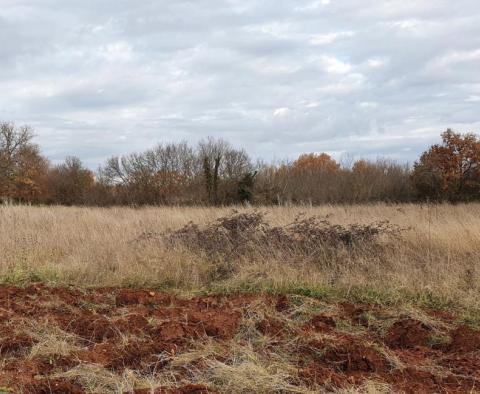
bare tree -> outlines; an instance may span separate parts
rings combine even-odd
[[[111,157],[99,172],[99,180],[114,192],[121,203],[134,204],[173,204],[192,199],[193,192],[189,193],[192,184],[196,182],[199,172],[198,159],[193,149],[184,142],[179,143],[161,144],[151,150],[122,157]]]
[[[208,139],[200,141],[198,148],[198,155],[203,167],[203,174],[208,200],[211,203],[215,204],[232,202],[238,199],[238,189],[242,180],[248,173],[252,173],[253,169],[250,158],[244,150],[239,150],[235,149],[227,142],[221,139],[216,140],[210,137]]]

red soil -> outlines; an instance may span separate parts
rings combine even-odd
[[[406,319],[394,323],[387,335],[386,341],[389,346],[395,348],[413,348],[419,346],[426,346],[431,335],[431,330],[424,324],[418,321],[411,319]]]
[[[386,312],[375,306],[340,304],[338,315],[313,314],[306,319],[293,320],[290,313],[293,307],[287,297],[248,295],[197,297],[183,301],[171,295],[144,290],[114,289],[81,290],[34,285],[24,289],[0,286],[0,387],[27,393],[83,393],[84,389],[76,378],[60,379],[57,375],[82,364],[97,364],[118,374],[129,368],[150,375],[165,368],[168,362],[161,354],[178,354],[191,350],[195,343],[208,339],[228,346],[229,341],[235,340],[245,316],[263,304],[268,305],[273,314],[259,319],[254,328],[259,334],[270,338],[271,352],[278,346],[288,350],[298,369],[297,382],[314,388],[320,385],[327,389],[360,385],[367,380],[389,383],[396,391],[410,393],[454,393],[475,392],[480,385],[480,332],[465,326],[458,326],[447,334],[451,340],[443,346],[433,347],[429,344],[433,334],[431,328],[414,319],[404,319],[394,322],[383,336],[369,326],[364,314],[381,314]],[[37,342],[30,329],[39,323],[56,325],[66,332],[77,335],[80,349],[66,356],[30,356],[29,351]],[[212,387],[189,383],[180,368],[175,380],[179,382],[178,388],[158,388],[155,393],[174,393],[195,394],[216,392]],[[428,312],[437,319],[454,326],[455,318],[452,314]],[[340,329],[336,319],[350,321],[355,330]],[[150,393],[150,390],[140,389],[137,394]]]

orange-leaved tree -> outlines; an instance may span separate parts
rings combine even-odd
[[[40,155],[38,147],[32,143],[33,136],[33,132],[31,128],[27,126],[18,127],[12,123],[6,123],[4,122],[0,124],[0,200],[7,201],[17,201],[32,202],[37,199],[42,192],[42,188],[43,176],[48,165],[47,161]]]
[[[340,171],[340,165],[326,153],[317,154],[311,153],[301,155],[289,166],[284,190],[286,199],[292,202],[308,202],[314,204],[326,203],[331,202],[337,199],[338,193],[335,184],[335,179]]]
[[[332,172],[337,171],[340,167],[340,165],[326,153],[317,154],[313,153],[308,154],[303,154],[299,156],[297,160],[293,164],[293,169],[299,171],[304,171],[315,172],[319,171],[324,172]]]
[[[427,198],[435,200],[466,201],[480,198],[480,140],[474,133],[460,134],[449,129],[441,135],[443,144],[435,144],[427,151],[423,153],[418,162],[415,163],[412,175],[412,180],[418,194],[422,198]]]

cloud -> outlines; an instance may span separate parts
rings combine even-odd
[[[54,162],[75,153],[94,169],[110,155],[142,150],[164,141],[185,139],[193,143],[208,135],[225,138],[263,159],[292,157],[307,151],[348,152],[356,156],[376,157],[384,155],[410,162],[447,127],[462,131],[479,131],[480,63],[480,6],[477,0],[459,0],[453,5],[449,0],[401,0],[375,1],[295,0],[200,0],[196,1],[72,0],[2,0],[0,11],[0,119],[34,125],[41,148]]]
[[[285,117],[289,115],[290,109],[288,108],[276,108],[273,114],[274,117]]]
[[[340,32],[332,32],[324,34],[314,34],[310,39],[310,43],[313,45],[325,45],[330,44],[340,39],[352,37],[356,34],[352,31],[342,31]]]
[[[340,60],[333,56],[329,55],[324,55],[321,57],[321,61],[323,64],[324,70],[329,73],[336,74],[346,74],[350,72],[352,68],[353,67],[349,64]]]

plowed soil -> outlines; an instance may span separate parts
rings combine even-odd
[[[315,392],[362,386],[367,381],[385,383],[395,392],[418,393],[465,393],[480,390],[480,332],[456,322],[453,314],[424,311],[423,318],[402,315],[371,305],[327,304],[304,298],[251,295],[209,296],[181,299],[169,295],[146,290],[114,289],[80,290],[33,285],[26,288],[0,287],[0,392],[51,393],[113,392],[122,390],[138,393],[188,393],[231,392],[232,386],[216,376],[211,363],[220,363],[235,369],[239,362],[234,353],[243,348],[253,350],[266,366],[280,354],[289,367],[288,385]],[[111,382],[100,385],[102,379],[122,379],[128,373],[150,378],[150,387],[140,377],[129,389]],[[100,371],[103,378],[91,375],[93,370]],[[207,345],[217,350],[206,351]],[[195,353],[197,357],[182,357]]]

